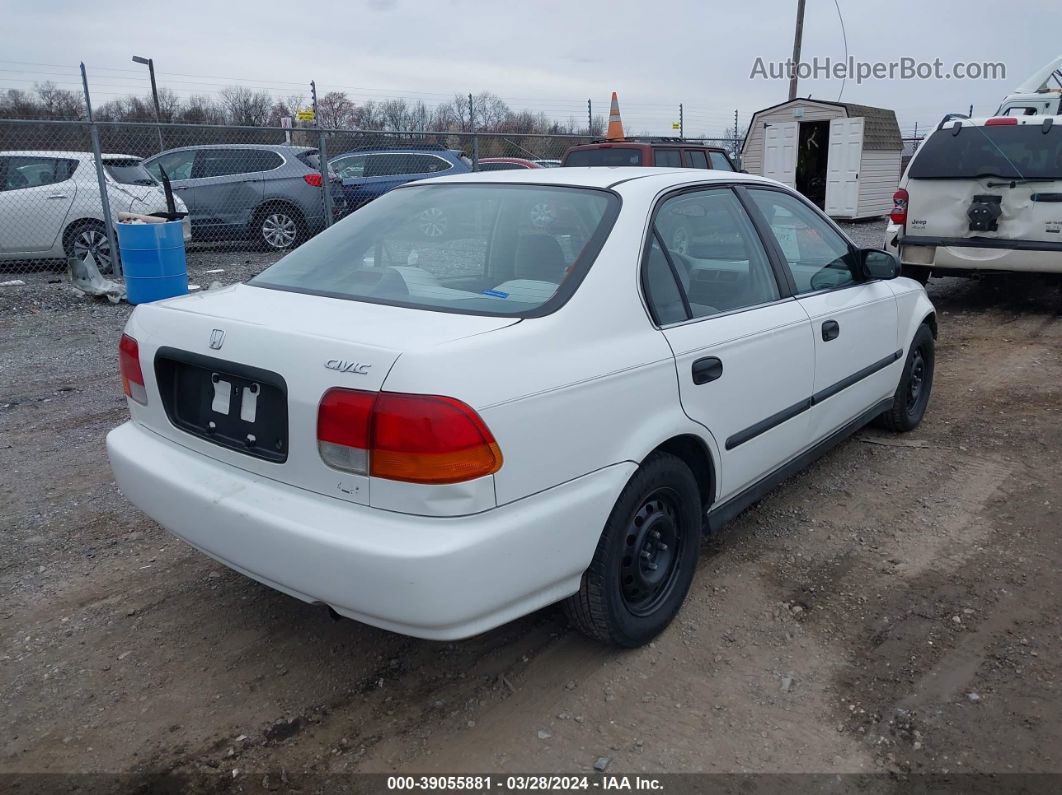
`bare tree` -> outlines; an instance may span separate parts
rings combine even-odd
[[[80,119],[84,117],[84,107],[81,94],[76,92],[58,88],[55,84],[50,81],[34,85],[40,104],[40,111],[45,118],[58,119]]]
[[[331,129],[347,128],[353,126],[355,104],[343,91],[332,91],[319,98],[317,108],[319,126]]]
[[[230,86],[220,92],[221,102],[231,123],[236,125],[249,126],[262,126],[268,118],[273,104],[272,97],[265,91],[254,91],[243,86]]]

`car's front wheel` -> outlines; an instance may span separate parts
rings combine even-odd
[[[87,220],[72,225],[64,235],[64,250],[67,257],[75,257],[82,261],[91,253],[100,273],[105,274],[110,273],[113,269],[113,262],[111,249],[105,226],[101,221]]]
[[[289,208],[282,206],[271,206],[258,211],[255,217],[254,229],[256,239],[266,248],[272,250],[283,250],[293,248],[303,241],[304,233],[304,224],[301,215]]]
[[[935,346],[932,330],[924,324],[919,327],[911,343],[899,384],[894,394],[893,403],[890,409],[877,418],[878,425],[892,431],[903,432],[912,430],[920,424],[927,409],[933,383],[935,360]]]
[[[644,462],[625,487],[608,519],[591,563],[582,578],[580,590],[564,602],[565,611],[572,623],[591,638],[623,647],[635,647],[645,644],[661,632],[676,615],[688,591],[695,571],[701,534],[701,504],[699,488],[691,471],[678,457],[665,453],[655,453]]]

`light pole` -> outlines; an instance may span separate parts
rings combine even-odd
[[[153,59],[137,56],[133,56],[131,61],[148,66],[156,118],[159,141],[159,152],[164,151],[164,147],[161,127],[161,114],[153,64]]]

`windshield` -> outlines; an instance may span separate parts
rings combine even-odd
[[[1054,125],[1046,129],[1041,124],[1029,125],[962,126],[958,133],[950,126],[934,132],[920,148],[910,167],[909,177],[917,179],[964,179],[993,176],[1009,179],[1062,179],[1062,132]]]
[[[250,281],[251,285],[394,305],[497,316],[522,316],[546,314],[562,304],[575,290],[607,236],[620,204],[614,193],[600,190],[550,186],[474,184],[403,187],[385,194],[311,240]]]
[[[141,160],[133,158],[127,159],[108,159],[104,160],[105,169],[112,179],[121,184],[155,186],[156,181],[144,167]]]
[[[606,148],[579,149],[569,152],[566,157],[563,164],[568,167],[591,166],[642,166],[642,149],[637,147],[616,147],[610,146]]]

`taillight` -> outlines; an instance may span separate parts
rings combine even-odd
[[[368,460],[372,414],[377,393],[340,389],[333,389],[326,393],[319,407],[317,433],[319,452],[326,464],[340,470],[368,475]]]
[[[905,226],[909,200],[909,195],[906,189],[900,188],[894,193],[893,198],[894,205],[890,215],[890,219],[892,223]]]
[[[324,395],[318,414],[318,441],[321,457],[329,466],[346,471],[394,480],[430,484],[457,483],[491,474],[501,469],[502,456],[494,437],[475,411],[459,400],[442,396],[368,392],[334,388]]]
[[[137,340],[123,333],[119,345],[119,366],[124,394],[131,399],[143,405],[147,405],[147,394],[139,358],[139,349]]]
[[[303,178],[305,182],[314,187],[322,187],[322,177],[320,173],[310,173],[304,174]]]
[[[1017,125],[1019,120],[1015,117],[995,117],[987,120],[986,119],[985,126],[1002,126]]]

